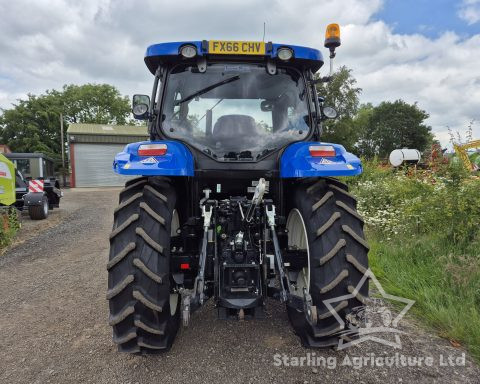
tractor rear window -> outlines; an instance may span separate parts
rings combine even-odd
[[[277,75],[269,75],[264,67],[255,65],[214,64],[207,67],[207,72],[199,73],[196,67],[180,66],[174,68],[169,75],[163,101],[163,118],[162,129],[168,137],[182,140],[220,160],[256,160],[267,154],[292,142],[304,139],[309,135],[309,117],[305,85],[299,72],[293,69],[277,69]]]

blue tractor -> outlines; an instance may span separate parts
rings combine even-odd
[[[293,330],[305,347],[335,347],[349,328],[355,326],[352,315],[364,302],[368,294],[367,284],[357,288],[368,267],[368,246],[363,235],[363,221],[356,210],[356,200],[337,176],[353,176],[362,173],[361,161],[341,145],[321,142],[322,124],[327,119],[336,117],[336,112],[317,95],[316,83],[329,80],[313,76],[325,63],[319,50],[299,46],[260,42],[204,40],[156,44],[148,47],[144,61],[154,77],[152,95],[133,95],[134,117],[147,121],[150,140],[129,144],[114,158],[113,169],[118,174],[139,176],[128,181],[119,196],[119,204],[115,211],[108,266],[109,323],[113,328],[113,339],[121,352],[150,353],[165,351],[171,347],[181,323],[188,325],[192,313],[211,299],[221,319],[262,318],[269,297],[284,302]],[[325,46],[330,50],[330,75],[335,50],[340,44],[340,26],[332,24],[327,27]]]

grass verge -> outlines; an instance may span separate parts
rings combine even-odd
[[[17,210],[13,207],[1,207],[0,214],[0,254],[2,254],[11,243],[18,230],[20,227],[19,215]]]
[[[416,300],[411,312],[437,331],[440,336],[459,342],[467,348],[475,359],[480,363],[480,241],[475,241],[463,247],[451,244],[443,237],[425,234],[415,238],[400,237],[384,241],[379,234],[369,233],[371,249],[369,256],[372,270],[388,293]]]

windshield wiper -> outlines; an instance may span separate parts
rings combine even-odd
[[[235,76],[231,77],[224,80],[220,82],[213,84],[202,89],[180,100],[175,102],[176,106],[193,99],[196,97],[208,92],[218,87],[240,79],[240,78],[239,74]]]

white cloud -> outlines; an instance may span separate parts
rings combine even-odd
[[[389,27],[382,22],[377,22],[366,25],[349,25],[344,28],[345,55],[338,55],[342,63],[354,69],[354,74],[363,90],[362,99],[376,103],[386,100],[394,100],[401,98],[410,103],[418,102],[419,107],[427,111],[431,116],[429,121],[438,137],[445,145],[448,140],[447,127],[463,133],[472,119],[478,123],[474,125],[474,135],[480,138],[480,110],[478,106],[480,99],[480,73],[477,66],[480,61],[480,34],[463,40],[453,32],[447,32],[436,39],[429,39],[421,35],[402,35],[394,34]]]
[[[263,22],[266,21],[266,40],[323,48],[324,27],[330,22],[338,22],[342,27],[342,44],[337,55],[337,65],[343,64],[351,68],[363,90],[362,101],[378,103],[383,100],[403,99],[409,102],[416,102],[431,115],[429,122],[442,140],[446,137],[446,126],[463,131],[471,119],[477,119],[475,136],[480,137],[479,123],[480,74],[476,66],[480,61],[480,34],[464,39],[451,32],[446,32],[434,40],[419,34],[395,34],[390,26],[373,18],[383,5],[381,0],[346,0],[342,1],[312,0],[291,1],[283,0],[229,2],[214,0],[173,2],[153,0],[135,1],[92,0],[77,2],[72,0],[14,1],[0,0],[0,107],[7,107],[18,98],[30,93],[41,93],[48,89],[59,88],[66,83],[106,82],[117,86],[123,94],[150,93],[152,78],[143,63],[143,55],[147,46],[154,42],[209,39],[260,40],[263,33]],[[475,6],[478,1],[468,0],[464,7]]]
[[[458,16],[465,21],[470,25],[474,24],[480,21],[480,0],[463,0],[462,4],[458,12]]]

